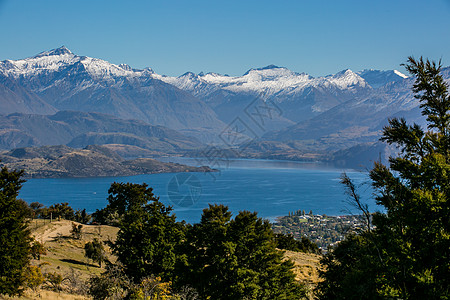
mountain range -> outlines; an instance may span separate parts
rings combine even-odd
[[[192,137],[192,145],[182,144],[181,148],[191,149],[203,144],[224,144],[223,131],[235,125],[236,120],[244,124],[248,131],[239,133],[252,141],[252,151],[268,151],[276,145],[276,149],[291,149],[306,154],[316,152],[328,153],[353,147],[362,143],[376,143],[388,118],[395,116],[405,116],[410,120],[425,124],[420,112],[418,100],[414,98],[411,90],[414,80],[396,70],[381,71],[368,69],[356,72],[348,69],[329,76],[316,77],[272,65],[266,67],[251,69],[240,76],[231,76],[214,73],[196,74],[189,72],[177,77],[156,74],[151,68],[136,69],[124,64],[117,65],[99,59],[76,55],[64,46],[32,57],[19,60],[5,60],[0,63],[0,107],[1,111],[0,144],[2,148],[59,143],[81,148],[89,143],[120,144],[128,138],[128,144],[147,149],[153,148],[146,140],[150,137],[135,128],[123,131],[124,122],[142,122],[141,126],[157,126],[167,134],[183,136],[184,143]],[[90,113],[100,113],[104,115],[90,115],[90,119],[100,118],[98,123],[90,129],[80,130],[73,124],[75,111]],[[123,129],[104,129],[101,125],[106,119],[108,124],[118,123]],[[52,137],[45,137],[34,132],[48,130],[57,131]],[[443,68],[442,73],[448,83],[450,78],[450,68]],[[65,123],[70,129],[62,129],[61,123]],[[27,122],[35,124],[25,129]],[[257,113],[248,113],[256,107]]]
[[[52,50],[44,52],[32,57],[16,61],[8,60],[0,62],[0,75],[1,107],[3,114],[18,112],[27,113],[50,114],[58,110],[72,110],[88,112],[99,112],[112,115],[126,119],[137,119],[147,122],[152,125],[160,125],[180,130],[187,130],[191,135],[208,136],[209,131],[214,133],[225,126],[216,116],[214,112],[202,101],[188,93],[162,81],[153,78],[153,71],[149,69],[139,70],[133,69],[127,65],[115,65],[99,59],[75,55],[65,47]]]

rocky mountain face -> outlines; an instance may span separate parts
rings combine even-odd
[[[52,106],[46,102],[37,95],[19,84],[14,80],[0,74],[0,112],[4,114],[8,114],[17,112],[24,113],[29,113],[48,114],[55,113],[57,110]]]
[[[396,70],[381,71],[377,70],[365,70],[357,72],[345,70],[333,75],[315,78],[303,73],[299,74],[284,68],[273,66],[250,70],[240,77],[233,77],[216,74],[199,74],[187,73],[179,77],[157,77],[189,92],[202,99],[212,107],[223,121],[229,121],[236,115],[236,111],[245,110],[245,106],[257,97],[269,102],[276,103],[281,112],[281,117],[276,116],[271,121],[271,125],[258,140],[239,151],[247,157],[302,159],[318,159],[337,160],[338,156],[328,155],[333,152],[362,144],[357,150],[359,157],[372,156],[375,148],[379,150],[381,146],[376,143],[381,135],[382,128],[390,117],[403,117],[423,125],[425,122],[420,113],[419,103],[411,91],[414,80]],[[351,160],[351,152],[346,151],[345,164]],[[449,68],[444,68],[443,73],[444,77],[449,78]],[[364,151],[370,151],[364,155]],[[339,158],[341,162],[345,159]]]

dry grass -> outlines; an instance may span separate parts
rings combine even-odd
[[[0,299],[11,300],[17,300],[15,299],[22,300],[38,300],[36,299],[43,300],[88,300],[93,298],[89,297],[88,297],[63,293],[59,293],[46,290],[40,290],[35,292],[33,291],[26,291],[24,295],[20,297],[12,297],[4,296],[0,295]]]
[[[65,220],[36,220],[32,220],[29,225],[33,237],[38,241],[44,244],[47,251],[47,255],[42,255],[40,260],[32,260],[31,264],[40,266],[43,273],[51,273],[55,272],[61,275],[65,278],[71,274],[81,282],[84,282],[92,276],[99,274],[105,270],[84,256],[84,245],[95,238],[105,242],[110,240],[113,241],[116,239],[118,228],[104,225],[99,226],[95,225],[83,225],[82,230],[82,235],[80,239],[76,239],[72,237],[71,231],[73,222],[77,225],[80,223]],[[9,297],[0,295],[0,299],[45,299],[78,300],[91,299],[93,298],[78,295],[74,295],[62,292],[57,292],[41,289],[37,291],[27,290],[22,297]],[[110,260],[114,262],[116,258],[110,253],[110,249],[105,245]]]
[[[72,268],[80,277],[80,279],[86,280],[93,275],[98,275],[104,270],[84,256],[84,245],[88,242],[96,238],[102,241],[115,240],[119,228],[103,225],[99,226],[95,225],[83,225],[81,239],[74,239],[71,234],[72,222],[79,226],[79,223],[65,220],[49,222],[49,220],[38,220],[37,224],[35,220],[30,223],[32,234],[36,240],[44,244],[48,254],[42,256],[40,261],[34,260],[31,262],[35,265],[42,265],[41,268],[44,273],[56,272],[64,276],[70,273]],[[116,259],[111,255],[109,247],[104,246],[109,254],[109,259],[113,261]]]
[[[33,260],[32,264],[41,266],[43,273],[57,272],[65,277],[73,271],[80,280],[84,281],[94,275],[98,275],[105,270],[84,256],[84,244],[96,238],[102,241],[113,241],[116,239],[118,228],[104,225],[83,225],[81,239],[74,239],[71,235],[72,223],[79,224],[68,220],[54,221],[50,223],[50,220],[34,220],[30,222],[30,228],[35,239],[44,244],[48,254],[41,256],[41,260]],[[319,281],[320,260],[321,256],[317,255],[290,251],[285,251],[285,258],[292,260],[294,263],[294,272],[298,281],[306,284],[310,291],[316,286]],[[78,300],[91,298],[80,296],[53,292],[46,290],[39,290],[38,292],[28,291],[23,297],[17,298],[0,298],[1,299],[69,299]],[[109,254],[109,259],[115,262],[115,257],[111,255],[109,248],[105,246]]]
[[[323,269],[320,263],[321,256],[315,254],[296,252],[285,250],[285,258],[292,260],[294,263],[294,268],[293,270],[296,276],[296,280],[300,282],[305,284],[308,290],[309,299],[313,299],[313,290],[321,280],[319,277],[319,270]]]
[[[296,280],[303,282],[309,283],[316,284],[320,281],[319,275],[319,271],[322,267],[321,268],[320,262],[321,256],[319,255],[299,252],[295,252],[286,250],[285,253],[285,257],[293,261],[295,265],[294,268],[294,272],[296,276]]]

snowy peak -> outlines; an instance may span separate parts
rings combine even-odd
[[[119,64],[118,66],[124,70],[128,71],[132,71],[134,69],[130,68],[132,67],[126,64]]]
[[[279,67],[275,65],[272,64],[265,67],[259,68],[252,68],[250,69],[242,75],[244,76],[248,75],[251,72],[255,72],[267,70],[271,70],[282,69],[286,70],[287,69],[283,67]]]
[[[274,65],[270,65],[265,67],[252,69],[249,70],[241,77],[258,78],[262,80],[272,80],[278,77],[285,77],[296,76],[297,74],[284,67],[279,67]]]
[[[392,82],[396,82],[401,81],[409,77],[396,70],[390,70],[384,71],[378,70],[366,69],[357,73],[357,74],[363,78],[368,84],[374,88],[378,88]]]
[[[257,69],[255,70],[264,70],[277,69],[281,68],[286,69],[283,67],[279,67],[275,65],[271,64],[272,65],[268,65],[268,66]]]
[[[14,78],[23,77],[32,77],[40,74],[58,71],[68,65],[76,63],[75,62],[80,59],[64,46],[59,48],[43,52],[35,56],[19,60],[9,60],[0,62],[0,72],[6,75]]]
[[[201,76],[194,74],[196,73],[191,72],[187,72],[183,74],[178,77],[179,78],[195,79],[197,79]]]
[[[35,57],[36,58],[46,56],[58,56],[74,54],[67,48],[68,47],[62,46],[61,47],[48,51],[41,52],[41,53],[33,57]]]
[[[361,77],[349,69],[347,69],[330,76],[324,77],[330,82],[335,85],[341,89],[345,89],[353,87],[367,87],[367,84],[365,80]]]
[[[15,61],[9,60],[0,62],[0,71],[6,75],[15,78],[33,78],[41,74],[46,75],[57,72],[68,73],[73,76],[77,74],[86,73],[94,79],[110,81],[112,78],[123,77],[130,77],[147,76],[153,73],[152,69],[136,70],[125,64],[116,65],[103,60],[84,56],[80,56],[73,54],[67,47],[63,46],[62,47],[43,52],[35,56]]]
[[[80,89],[99,85],[112,85],[117,86],[136,81],[146,84],[149,79],[158,79],[201,98],[206,98],[221,90],[227,93],[259,94],[266,98],[275,97],[279,99],[296,99],[316,92],[332,94],[336,96],[340,93],[354,93],[358,90],[378,88],[392,82],[404,80],[407,76],[396,70],[385,71],[367,70],[355,73],[350,68],[335,74],[316,78],[304,73],[297,73],[286,68],[273,65],[251,69],[241,76],[231,76],[214,73],[200,74],[189,72],[177,77],[173,77],[156,74],[149,67],[142,70],[132,68],[125,64],[113,64],[103,60],[74,54],[67,47],[63,46],[52,50],[43,52],[35,56],[20,60],[7,60],[0,63],[0,73],[13,78],[35,80],[38,85],[40,75],[51,78],[49,75],[58,73],[58,81],[52,80],[53,85],[64,85],[67,80],[83,79],[83,85],[80,85]]]
[[[209,73],[205,75],[188,72],[178,77],[172,77],[157,75],[154,76],[161,80],[174,85],[181,89],[188,91],[197,96],[204,97],[219,90],[223,90],[230,91],[234,93],[262,93],[263,97],[279,96],[297,94],[302,94],[305,89],[309,87],[317,88],[322,86],[324,89],[341,90],[347,90],[353,91],[356,87],[361,88],[370,88],[363,78],[350,70],[345,70],[334,75],[315,78],[307,74],[294,72],[284,67],[279,67],[274,65],[270,65],[265,67],[251,69],[242,76],[235,77],[213,73]]]

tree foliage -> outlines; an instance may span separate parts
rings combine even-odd
[[[373,186],[377,192],[376,202],[383,207],[386,212],[373,214],[373,230],[369,229],[357,236],[350,236],[324,259],[328,269],[323,275],[325,281],[319,285],[320,298],[359,299],[397,298],[406,299],[448,299],[450,295],[450,157],[450,100],[447,86],[440,74],[441,64],[410,57],[405,67],[416,78],[413,90],[420,101],[423,115],[427,116],[428,126],[427,131],[416,124],[408,125],[405,119],[391,119],[384,129],[382,140],[390,144],[397,144],[401,152],[397,158],[390,158],[390,168],[377,162],[370,173]]]
[[[71,234],[74,239],[81,239],[83,234],[82,232],[83,228],[83,225],[79,224],[77,225],[76,223],[72,222],[72,229],[70,231]]]
[[[135,287],[133,293],[129,298],[139,300],[167,300],[172,299],[174,300],[179,298],[177,297],[172,297],[171,282],[162,282],[161,277],[150,276],[142,279],[140,283]]]
[[[123,266],[120,264],[107,264],[106,271],[99,275],[91,277],[88,281],[88,294],[93,297],[94,300],[115,299],[125,299],[129,294],[130,287],[133,285],[129,278],[125,274]]]
[[[201,299],[299,299],[303,294],[301,287],[295,282],[292,270],[293,264],[290,260],[283,260],[283,253],[276,249],[275,238],[269,222],[257,217],[257,214],[246,211],[240,212],[233,220],[227,206],[221,205],[210,205],[203,213],[200,223],[196,224],[187,231],[186,248],[185,272],[181,272],[185,277],[183,283],[192,285],[198,292]]]
[[[292,234],[275,233],[276,247],[280,249],[293,251],[298,252],[312,253],[316,254],[320,254],[321,252],[318,246],[307,238],[302,236],[301,240],[296,240]]]
[[[88,213],[87,215],[86,209],[82,209],[84,210],[77,210],[74,215],[74,219],[75,221],[80,223],[85,224],[89,223],[91,217]]]
[[[29,265],[24,275],[25,279],[25,285],[29,288],[35,291],[42,285],[45,279],[45,278],[40,268],[36,266]]]
[[[42,255],[46,255],[47,254],[46,249],[43,244],[38,241],[35,240],[31,245],[30,251],[33,258],[34,259],[40,260],[40,256]]]
[[[23,182],[22,177],[24,171],[10,171],[4,167],[0,170],[0,265],[0,294],[4,294],[15,295],[20,293],[25,280],[23,273],[29,263],[30,255],[30,246],[31,240],[30,233],[27,227],[26,217],[28,216],[28,212],[24,207],[23,202],[17,199],[18,194]]]
[[[177,222],[175,216],[171,213],[172,207],[167,207],[152,193],[152,189],[145,184],[119,183],[113,183],[109,191],[109,209],[113,209],[119,213],[120,217],[119,230],[116,242],[112,244],[113,251],[117,256],[119,260],[125,267],[125,273],[137,283],[147,276],[152,275],[159,276],[165,280],[172,278],[177,256],[176,251],[177,244],[182,240],[184,233],[184,227],[181,223]]]
[[[173,293],[180,292],[188,287],[201,299],[298,299],[305,294],[302,287],[295,282],[295,276],[292,271],[293,262],[283,259],[283,252],[277,249],[274,234],[268,221],[257,217],[257,214],[246,211],[240,212],[233,220],[227,206],[213,205],[203,211],[201,222],[193,225],[177,222],[171,208],[161,203],[146,184],[114,183],[109,191],[107,210],[116,212],[119,217],[119,230],[116,242],[111,244],[112,249],[123,266],[123,272],[137,287],[130,295],[146,294],[156,286],[166,287],[173,286]],[[93,286],[100,286],[108,282],[103,276],[93,280]],[[106,289],[100,288],[100,292]]]
[[[96,238],[93,238],[95,239],[91,242],[86,243],[84,247],[86,257],[93,260],[93,261],[98,263],[101,268],[103,262],[107,261],[107,259],[105,251],[102,242],[100,241]]]

